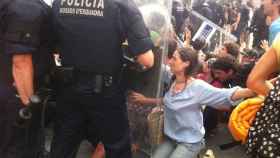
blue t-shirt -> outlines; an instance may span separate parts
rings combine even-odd
[[[166,93],[163,100],[164,104],[164,131],[167,136],[172,139],[179,143],[196,143],[202,141],[205,131],[203,124],[203,120],[202,107],[204,105],[210,106],[216,108],[223,106],[230,106],[234,103],[231,99],[231,97],[238,87],[228,89],[224,89],[216,88],[209,84],[204,81],[196,79],[181,92],[174,95],[172,93],[170,90]]]
[[[270,47],[278,32],[279,33],[280,31],[280,17],[278,18],[274,21],[272,23],[269,28],[269,39],[268,43],[269,41],[269,45]]]

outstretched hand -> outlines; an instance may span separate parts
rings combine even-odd
[[[269,49],[269,45],[267,40],[262,40],[260,46],[264,51],[267,51]]]
[[[148,99],[142,94],[138,93],[134,91],[133,91],[129,93],[128,97],[128,101],[133,104],[141,105],[145,104],[145,100]]]

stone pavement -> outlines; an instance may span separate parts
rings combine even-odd
[[[201,157],[204,158],[249,158],[245,153],[245,149],[244,147],[240,145],[226,150],[222,150],[219,148],[219,144],[220,145],[232,142],[233,140],[233,139],[228,130],[226,124],[219,124],[219,126],[214,136],[207,138],[206,143],[206,150],[205,148],[207,154],[205,154]],[[209,154],[209,156],[206,155]]]
[[[219,145],[231,142],[232,138],[228,130],[227,129],[227,125],[225,124],[220,124],[214,136],[210,136],[206,141],[206,149],[202,152],[201,157],[202,158],[250,158],[245,155],[245,151],[244,147],[240,146],[236,146],[227,150],[223,150],[219,149]],[[79,151],[77,158],[90,158],[90,153],[92,149],[92,147],[87,142],[83,142]],[[149,158],[146,154],[142,153],[138,153],[132,158]]]

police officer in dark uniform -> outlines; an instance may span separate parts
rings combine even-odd
[[[50,15],[50,8],[43,2],[39,0],[1,0],[0,3],[0,130],[0,158],[34,158],[38,156],[40,143],[38,139],[38,122],[32,120],[28,125],[18,124],[17,119],[21,108],[28,106],[30,102],[30,98],[39,86],[40,78],[44,71],[42,68],[47,65],[40,65],[51,60],[50,54],[47,54],[48,38],[50,27],[48,27]],[[36,121],[38,113],[34,113],[33,117]]]
[[[57,114],[55,127],[54,140],[52,145],[51,154],[51,158],[69,158],[75,157],[77,149],[88,131],[95,131],[92,133],[88,133],[91,141],[94,136],[98,140],[104,144],[107,158],[131,158],[128,121],[124,89],[121,84],[122,68],[122,58],[121,44],[127,39],[131,51],[137,62],[147,69],[153,66],[154,58],[152,51],[153,44],[149,36],[149,32],[145,26],[140,12],[132,0],[58,0],[53,3],[54,28],[57,32],[57,49],[61,56],[63,79],[63,86],[59,89],[57,105]]]
[[[188,13],[185,7],[184,6],[183,2],[180,0],[173,0],[172,3],[172,16],[174,17],[175,23],[174,21],[175,27],[175,32],[178,34],[182,33],[182,25],[183,25],[185,21],[188,16]]]

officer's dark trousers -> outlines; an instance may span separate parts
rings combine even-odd
[[[40,119],[38,111],[33,114],[33,120],[25,127],[20,127],[16,125],[16,121],[18,114],[19,110],[22,106],[19,99],[14,96],[3,99],[5,100],[0,100],[0,158],[36,158],[41,148],[40,137],[38,130],[40,125]]]
[[[131,158],[131,157],[128,122],[124,93],[116,86],[104,87],[101,93],[94,93],[93,91],[94,85],[91,78],[85,78],[80,80],[69,88],[64,87],[59,93],[57,107],[57,116],[55,126],[55,134],[51,149],[51,158],[75,158],[77,150],[82,140],[83,140],[86,136],[91,143],[96,144],[96,141],[100,141],[104,144],[106,153],[106,158]]]

